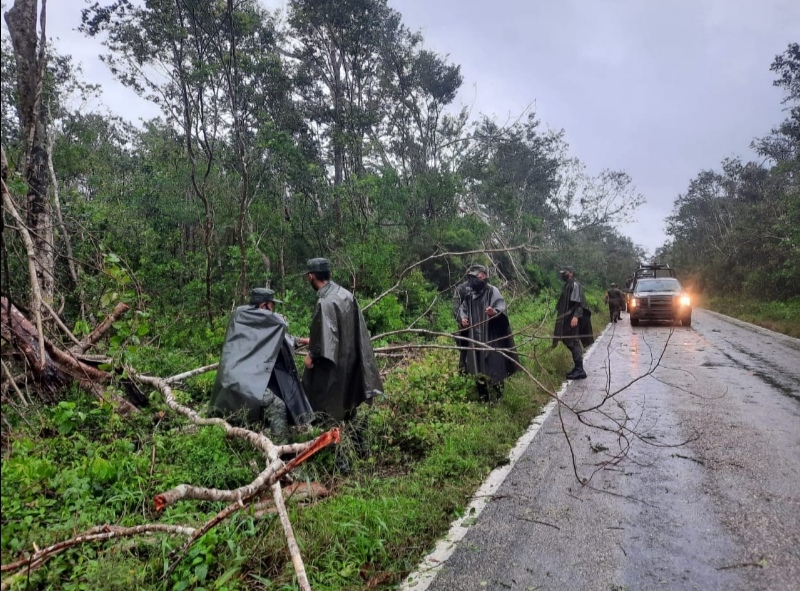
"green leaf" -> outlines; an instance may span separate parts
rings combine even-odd
[[[219,589],[233,577],[240,572],[240,567],[235,567],[229,569],[219,577],[215,580],[215,588]]]
[[[99,457],[95,457],[91,464],[91,473],[99,482],[107,482],[114,479],[116,476],[116,469],[114,465],[106,459]]]
[[[194,569],[194,574],[198,581],[203,581],[206,579],[208,572],[208,565],[204,563],[202,564],[198,564]]]

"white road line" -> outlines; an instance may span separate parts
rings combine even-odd
[[[435,549],[425,557],[413,572],[409,574],[400,586],[398,591],[425,591],[434,580],[445,561],[453,554],[457,543],[461,540],[497,490],[538,433],[542,425],[556,407],[556,400],[551,400],[544,408],[542,412],[534,418],[526,431],[519,439],[509,454],[509,462],[493,470],[475,494],[462,516],[453,522],[447,534],[437,542]],[[584,359],[589,359],[609,330],[612,325],[608,323],[591,348],[585,352]],[[569,382],[564,382],[556,395],[560,399],[568,388]]]

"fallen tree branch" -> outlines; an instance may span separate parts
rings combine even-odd
[[[300,587],[305,591],[310,589],[304,566],[283,501],[280,480],[293,469],[329,445],[340,441],[339,428],[333,428],[310,442],[281,446],[277,446],[265,435],[243,428],[233,426],[221,418],[203,418],[195,411],[177,402],[169,383],[187,375],[181,374],[166,379],[140,375],[129,370],[130,375],[140,382],[151,385],[161,393],[169,407],[199,425],[214,425],[223,428],[228,436],[244,439],[263,452],[267,459],[267,466],[250,484],[231,490],[222,490],[182,484],[153,498],[156,510],[160,511],[179,500],[186,499],[213,501],[226,501],[231,503],[216,515],[191,534],[162,578],[167,579],[186,554],[189,548],[203,535],[218,524],[263,495],[267,488],[272,488],[276,510],[279,514]],[[280,456],[289,453],[297,454],[292,460],[285,464],[280,460]],[[204,367],[189,373],[201,373]]]
[[[288,547],[297,578],[298,585],[302,591],[311,591],[311,589],[300,552],[284,502],[280,482],[276,481],[272,486],[273,496],[274,501],[287,542]]]
[[[84,353],[98,342],[112,326],[118,320],[129,311],[130,306],[123,302],[119,302],[111,313],[88,335],[76,345],[69,350],[75,355]]]
[[[81,544],[139,535],[145,533],[159,532],[174,535],[190,536],[195,532],[194,528],[183,526],[163,524],[145,524],[132,527],[123,527],[111,525],[103,525],[91,528],[71,538],[36,551],[28,557],[11,563],[3,564],[0,568],[1,572],[15,571],[27,566],[22,574],[25,574],[41,566],[52,557],[70,548]],[[8,586],[13,582],[11,578],[2,582],[4,586]]]
[[[263,492],[264,486],[221,510],[218,514],[196,530],[179,551],[179,555],[161,579],[166,579],[174,570],[177,565],[183,558],[193,544],[203,535],[236,512],[246,507],[253,500],[259,497]],[[309,446],[274,474],[269,485],[270,487],[298,465],[332,443],[340,443],[340,432],[338,428],[334,428],[324,433],[311,442]]]
[[[215,363],[213,364],[201,367],[164,379],[165,384],[171,384],[176,383],[197,375],[210,371],[217,369],[219,367],[219,363]]]

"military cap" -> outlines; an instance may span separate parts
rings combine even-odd
[[[313,258],[308,260],[306,269],[303,274],[311,273],[330,272],[331,268],[330,261],[325,258]]]
[[[485,273],[488,277],[488,269],[484,265],[476,264],[472,264],[469,268],[466,275],[472,276],[476,276],[480,273]]]
[[[275,298],[275,293],[273,290],[266,288],[253,288],[250,293],[250,305],[257,305],[261,303],[267,302],[284,303],[280,300]]]
[[[575,271],[574,267],[567,265],[563,265],[565,266],[561,266],[559,273],[568,272],[575,273]]]

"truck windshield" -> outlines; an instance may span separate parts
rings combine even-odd
[[[681,288],[677,280],[668,278],[664,278],[662,279],[642,279],[638,281],[636,288],[636,293],[642,293],[664,291],[678,292]]]

